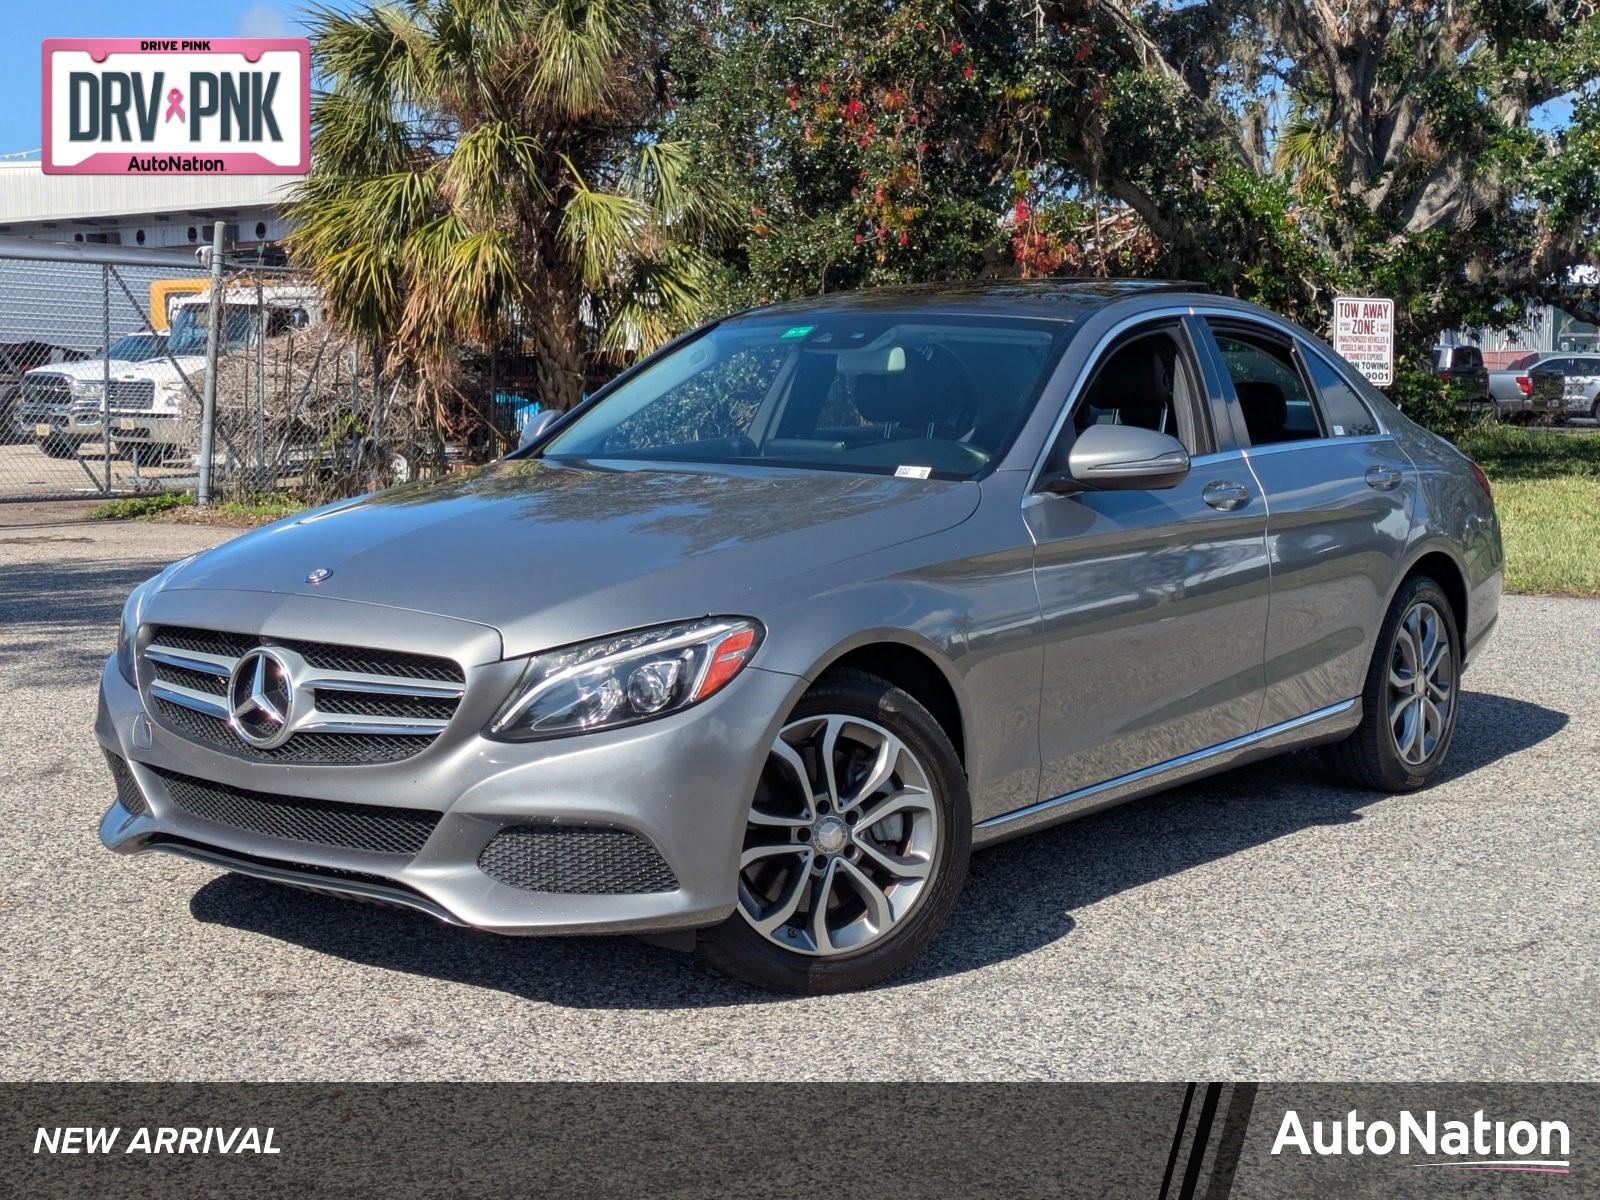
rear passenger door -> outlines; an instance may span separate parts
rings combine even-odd
[[[1230,429],[1263,492],[1267,510],[1267,548],[1271,579],[1265,654],[1265,694],[1258,725],[1266,728],[1356,697],[1361,692],[1375,634],[1408,539],[1415,484],[1412,464],[1338,368],[1314,346],[1283,328],[1252,319],[1229,317],[1204,322],[1223,388]]]

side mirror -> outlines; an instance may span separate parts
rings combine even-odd
[[[562,415],[554,409],[545,409],[531,415],[523,425],[520,433],[518,447],[520,449],[527,446],[540,438]]]
[[[1181,443],[1170,435],[1136,426],[1095,424],[1078,434],[1063,466],[1046,470],[1039,482],[1040,490],[1064,494],[1085,490],[1158,490],[1174,487],[1188,477],[1190,458]]]

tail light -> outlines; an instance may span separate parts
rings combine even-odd
[[[1530,377],[1527,375],[1518,375],[1515,380],[1517,386],[1519,390],[1523,395],[1527,396],[1532,394],[1532,386]]]
[[[1488,499],[1493,503],[1493,494],[1490,482],[1486,474],[1477,463],[1469,459],[1469,466],[1476,481]]]
[[[1439,379],[1448,381],[1451,377],[1449,369],[1441,369],[1436,372]]]

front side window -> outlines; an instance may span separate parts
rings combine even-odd
[[[1134,425],[1178,437],[1192,455],[1210,449],[1203,431],[1196,429],[1192,414],[1198,392],[1175,324],[1136,332],[1132,337],[1113,347],[1100,363],[1073,412],[1073,428],[1078,435],[1094,424]]]
[[[773,465],[877,473],[910,471],[941,478],[974,479],[998,462],[1031,412],[1048,373],[1070,334],[1071,324],[1056,320],[822,312],[779,319],[758,316],[728,322],[668,354],[605,396],[544,445],[542,455],[554,459],[625,459]]]
[[[1257,446],[1323,437],[1323,432],[1315,406],[1288,345],[1271,336],[1222,327],[1213,327],[1215,340],[1234,387],[1252,445]]]
[[[173,317],[169,338],[169,348],[174,355],[194,355],[206,353],[210,314],[209,305],[204,303],[180,307]],[[250,342],[256,317],[254,309],[245,306],[227,305],[222,309],[221,346],[224,350],[235,350]]]

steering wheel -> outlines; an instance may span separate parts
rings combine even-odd
[[[935,345],[928,363],[929,369],[948,380],[954,379],[962,394],[959,407],[933,423],[938,436],[951,441],[962,442],[976,431],[982,413],[976,381],[959,357],[944,347]],[[943,388],[947,397],[952,384],[945,382]]]

